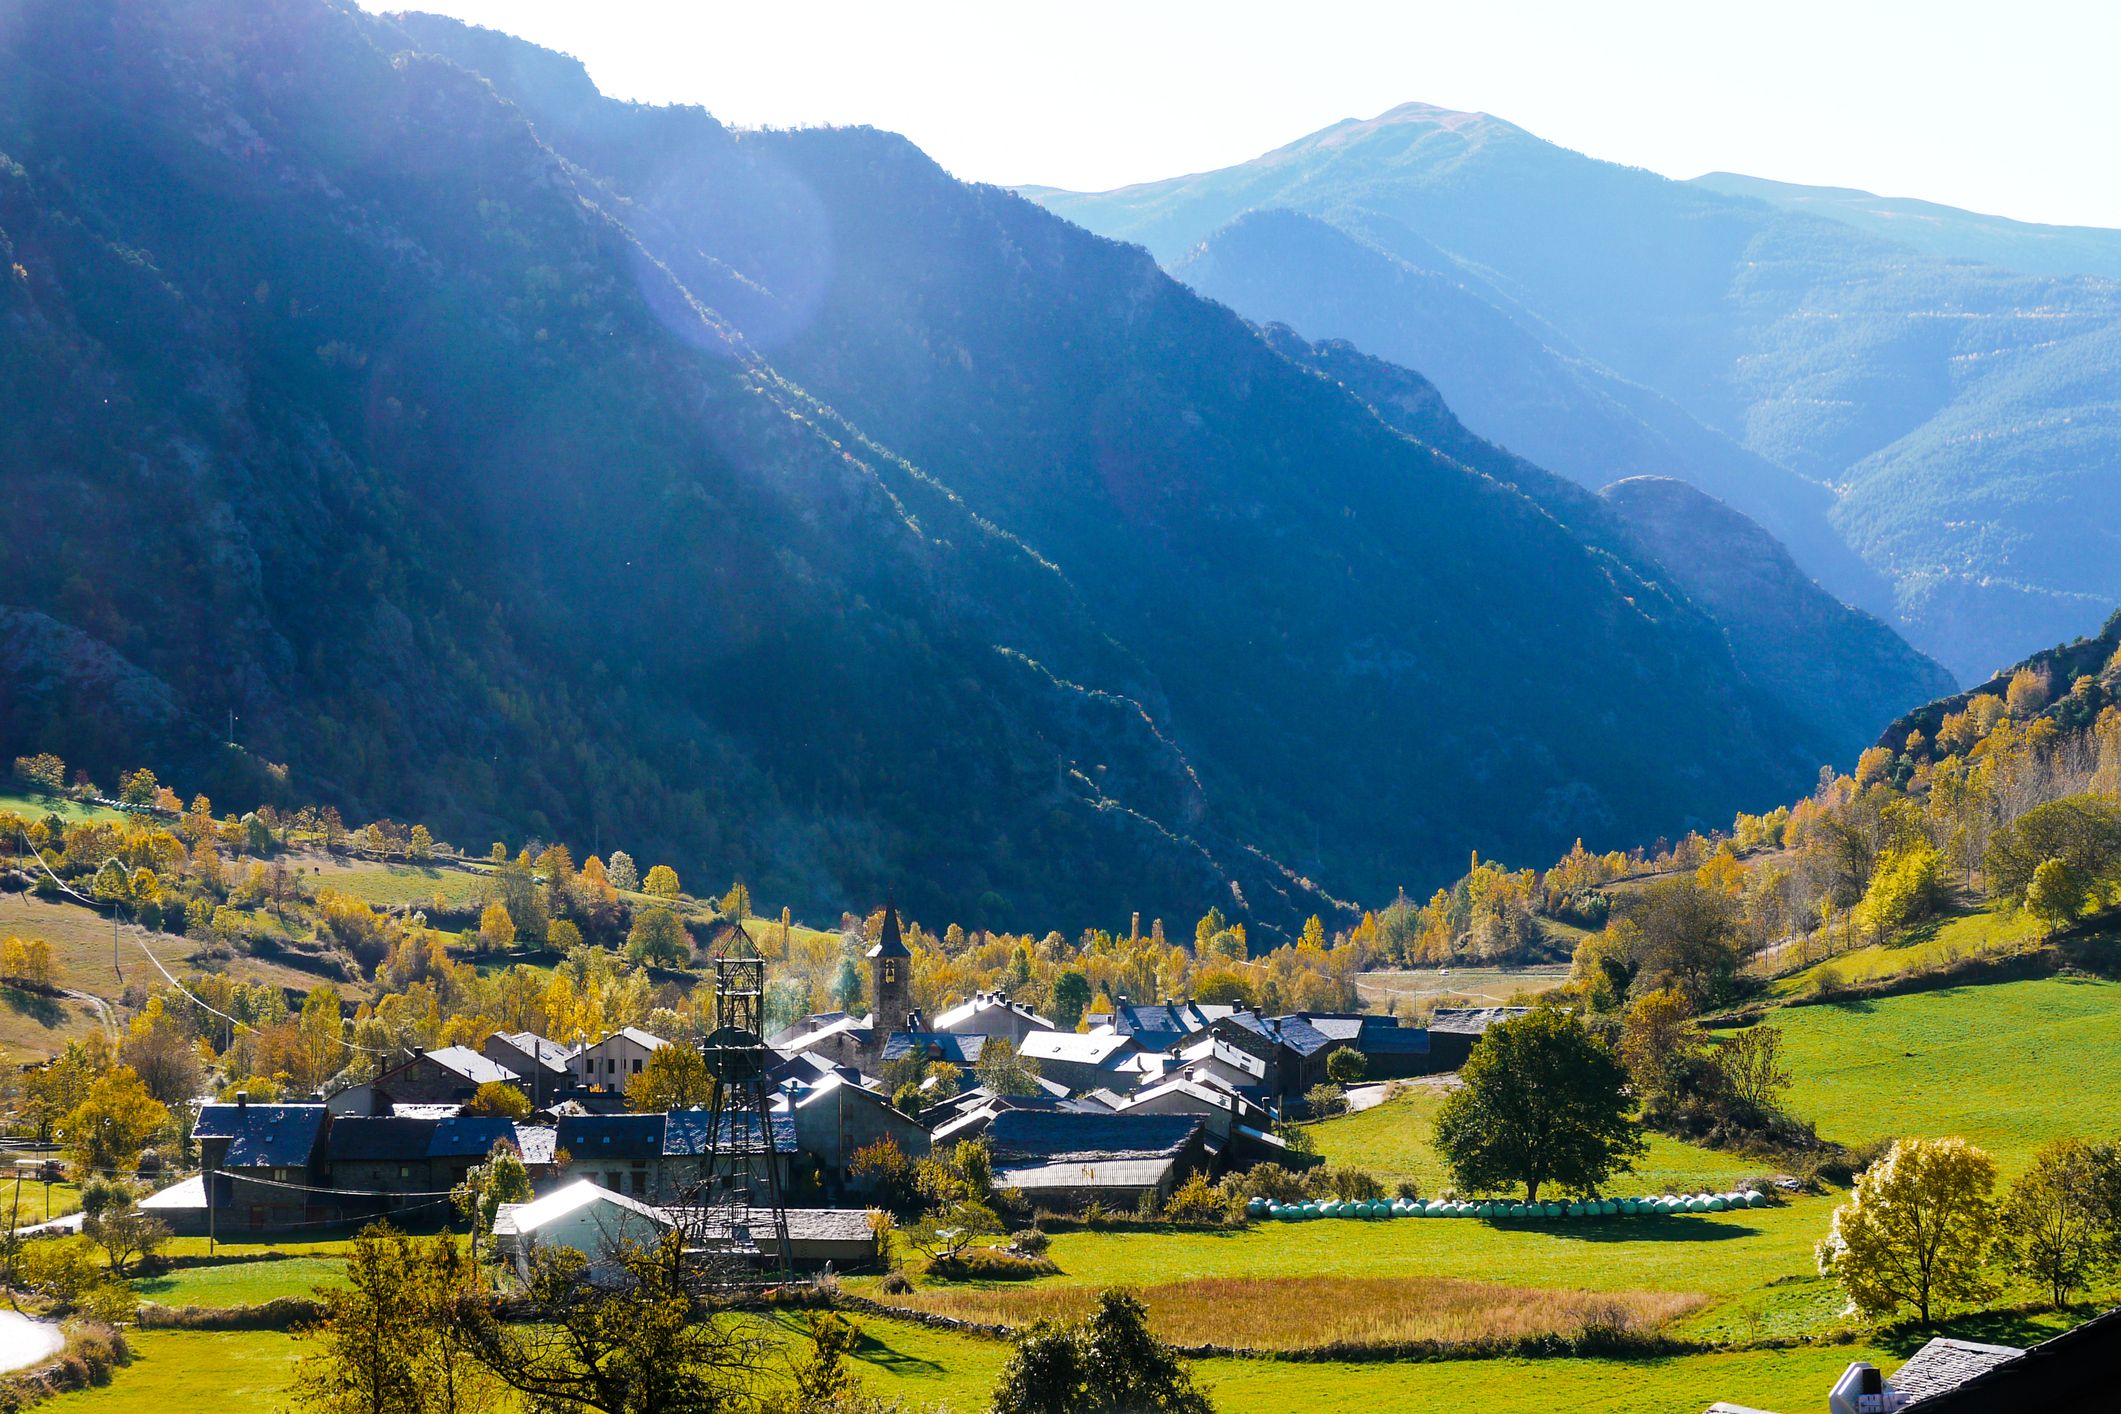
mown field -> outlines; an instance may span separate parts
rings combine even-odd
[[[178,1268],[156,1276],[135,1279],[133,1286],[142,1299],[170,1306],[233,1307],[259,1304],[285,1297],[310,1297],[318,1288],[342,1285],[346,1277],[343,1261],[329,1256],[294,1256],[279,1260],[263,1260]]]
[[[1403,1015],[1416,1008],[1426,1009],[1441,1006],[1498,1006],[1521,996],[1534,996],[1564,984],[1570,970],[1566,963],[1503,967],[1470,967],[1424,968],[1362,973],[1357,979],[1359,995],[1366,1006],[1381,1008],[1396,1006]]]

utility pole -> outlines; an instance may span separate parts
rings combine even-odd
[[[236,717],[231,706],[228,710],[227,719],[228,723],[227,732],[227,744],[232,747],[236,745],[234,729]]]

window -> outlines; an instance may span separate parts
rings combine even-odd
[[[888,984],[896,982],[896,967],[895,960],[887,959],[883,961],[883,982]]]
[[[641,1059],[636,1058],[632,1062],[631,1067],[633,1074],[639,1074],[642,1070],[643,1064]]]
[[[401,1179],[410,1179],[412,1172],[410,1166],[406,1165],[400,1165],[397,1176]]]
[[[623,1191],[623,1175],[615,1170],[605,1174],[605,1186],[612,1191],[617,1192]]]
[[[635,1196],[645,1196],[647,1190],[646,1177],[645,1171],[635,1170],[632,1175],[632,1191]]]

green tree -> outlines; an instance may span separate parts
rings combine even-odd
[[[409,840],[409,857],[416,862],[427,862],[432,858],[434,850],[434,842],[431,832],[425,824],[414,824],[411,829]]]
[[[717,902],[717,909],[722,916],[740,921],[752,915],[752,901],[748,887],[738,879]]]
[[[1989,1292],[1982,1270],[1997,1226],[1992,1196],[1998,1172],[1991,1156],[1960,1138],[1930,1140],[1902,1140],[1857,1178],[1850,1200],[1835,1211],[1828,1236],[1818,1245],[1817,1258],[1821,1274],[1839,1281],[1859,1311],[1874,1318],[1886,1317],[1908,1305],[1926,1326],[1943,1303],[1975,1301]]]
[[[1052,987],[1051,1000],[1055,1025],[1063,1031],[1073,1031],[1079,1023],[1092,998],[1092,988],[1082,968],[1071,966],[1062,969],[1055,977]]]
[[[1340,1046],[1330,1052],[1327,1058],[1326,1071],[1328,1080],[1339,1086],[1346,1086],[1360,1083],[1367,1075],[1367,1060],[1363,1053],[1351,1046]]]
[[[1040,1320],[1024,1332],[1001,1371],[992,1402],[994,1414],[1195,1414],[1207,1414],[1214,1406],[1195,1384],[1187,1365],[1149,1331],[1146,1310],[1138,1298],[1122,1290],[1101,1291],[1090,1314],[1077,1325]]]
[[[460,1214],[472,1223],[475,1235],[489,1235],[501,1204],[529,1201],[533,1195],[529,1174],[517,1148],[507,1140],[497,1140],[484,1163],[472,1167],[452,1193],[452,1198]]]
[[[1887,850],[1880,858],[1860,906],[1862,922],[1875,931],[1891,932],[1928,916],[1940,903],[1944,895],[1943,855],[1925,839]]]
[[[2072,1292],[2086,1288],[2121,1259],[2121,1159],[2110,1146],[2095,1146],[2073,1138],[2044,1144],[2025,1173],[2013,1184],[1999,1208],[1999,1250],[2012,1267],[2047,1293],[2056,1307],[2065,1306]]]
[[[645,907],[637,912],[628,936],[627,955],[637,962],[668,967],[680,967],[690,957],[690,938],[673,910],[661,907]]]
[[[674,900],[680,894],[680,882],[676,871],[666,864],[658,864],[650,869],[642,886],[642,891],[654,897]]]
[[[978,1082],[998,1095],[1015,1096],[1030,1096],[1043,1093],[1036,1061],[1022,1057],[1014,1043],[1002,1037],[990,1037],[984,1043],[975,1067]]]
[[[592,1282],[588,1256],[565,1246],[540,1247],[532,1256],[521,1299],[528,1319],[504,1321],[485,1302],[457,1307],[472,1357],[540,1410],[599,1411],[603,1414],[716,1414],[741,1408],[768,1345],[747,1322],[715,1318],[713,1278],[687,1251],[684,1237],[674,1231],[649,1247],[622,1240],[598,1258],[610,1278]]]
[[[2024,891],[2024,905],[2027,912],[2053,929],[2072,923],[2083,910],[2088,893],[2083,880],[2067,862],[2058,858],[2049,858],[2038,865]]]
[[[640,882],[636,864],[631,855],[622,850],[614,850],[606,864],[606,871],[611,887],[622,892],[639,891]]]
[[[1628,1170],[1646,1146],[1631,1114],[1627,1072],[1618,1059],[1573,1016],[1550,1006],[1489,1027],[1461,1070],[1462,1085],[1445,1100],[1435,1123],[1435,1140],[1460,1188],[1477,1193],[1520,1182],[1531,1202],[1548,1183],[1573,1191],[1593,1192],[1615,1173]]]
[[[1713,1052],[1712,1059],[1722,1077],[1722,1089],[1727,1100],[1739,1110],[1756,1118],[1779,1112],[1781,1096],[1794,1079],[1781,1060],[1782,1032],[1773,1026],[1755,1025],[1731,1033]]]
[[[482,1414],[502,1408],[502,1386],[476,1358],[465,1336],[470,1312],[482,1307],[478,1274],[453,1237],[443,1235],[419,1243],[381,1222],[362,1230],[346,1256],[344,1284],[318,1288],[325,1317],[296,1333],[306,1352],[296,1361],[292,1391],[297,1408],[329,1414]]]

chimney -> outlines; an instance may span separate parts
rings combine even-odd
[[[1130,943],[1139,943],[1141,936],[1141,921],[1140,914],[1137,910],[1132,913],[1130,929]]]
[[[1901,1408],[1905,1400],[1884,1379],[1876,1367],[1868,1362],[1859,1361],[1850,1364],[1830,1392],[1828,1403],[1829,1414],[1881,1414]]]
[[[236,1103],[239,1109],[243,1109],[247,1108],[249,1098],[247,1090],[237,1092],[235,1098]]]

